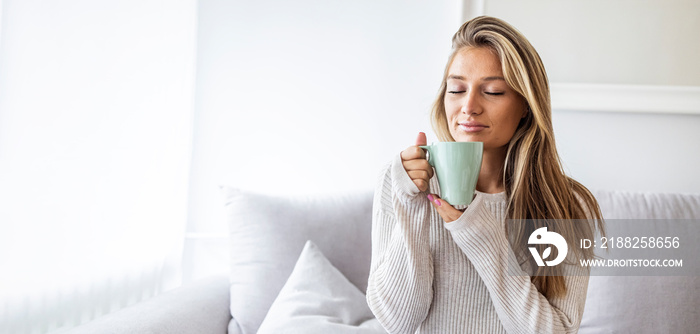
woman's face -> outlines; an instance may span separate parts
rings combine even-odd
[[[520,119],[526,115],[526,105],[523,98],[506,83],[498,56],[489,49],[485,48],[463,48],[458,51],[449,67],[444,101],[448,125],[452,136],[457,142],[479,141],[484,143],[484,149],[500,148],[507,145],[515,132]]]

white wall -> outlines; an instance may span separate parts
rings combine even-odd
[[[700,193],[700,178],[696,176],[700,168],[700,156],[698,146],[700,142],[700,116],[696,115],[601,112],[556,110],[553,116],[555,131],[559,152],[564,164],[571,176],[590,188],[613,190],[671,192]]]
[[[222,200],[217,187],[224,184],[273,193],[307,193],[372,188],[381,167],[395,154],[414,143],[419,130],[431,134],[427,111],[437,91],[450,47],[451,36],[460,24],[461,1],[376,1],[372,0],[333,2],[317,0],[289,1],[235,1],[201,0],[199,6],[198,69],[194,142],[190,197],[189,238],[186,244],[186,269],[195,276],[204,275],[212,270],[225,270],[225,239],[207,237],[226,234]]]
[[[550,79],[554,82],[572,82],[659,85],[681,85],[700,86],[700,39],[697,34],[700,29],[700,2],[693,0],[578,0],[570,1],[548,0],[482,0],[484,4],[484,13],[505,19],[523,32],[537,49],[546,65]]]

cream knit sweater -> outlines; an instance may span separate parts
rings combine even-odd
[[[445,223],[426,197],[427,193],[419,191],[402,166],[401,157],[397,155],[382,174],[374,196],[372,232],[372,260],[367,292],[367,301],[374,314],[389,333],[577,333],[583,313],[589,277],[586,270],[570,266],[564,268],[567,296],[547,300],[530,281],[531,268],[526,264],[520,267],[504,231],[506,200],[504,193],[488,194],[479,192],[460,218],[453,222]],[[437,178],[430,179],[430,193],[439,194]],[[455,206],[460,210],[466,206]]]

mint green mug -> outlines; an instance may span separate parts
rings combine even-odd
[[[440,188],[440,197],[452,205],[469,205],[473,198],[482,162],[483,148],[483,142],[439,142],[426,146],[419,146],[427,151],[428,162],[435,170]]]

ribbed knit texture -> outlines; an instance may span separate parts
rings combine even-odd
[[[427,192],[420,192],[403,168],[399,154],[382,173],[374,196],[372,238],[372,261],[367,293],[367,301],[374,314],[389,333],[577,333],[582,316],[588,284],[587,270],[567,265],[564,270],[568,293],[564,297],[547,300],[530,281],[531,269],[527,264],[519,265],[505,234],[505,222],[506,199],[504,193],[494,194],[477,193],[476,197],[458,220],[446,224],[427,198]],[[437,178],[430,179],[430,193],[440,193]],[[466,206],[455,206],[462,210]]]

